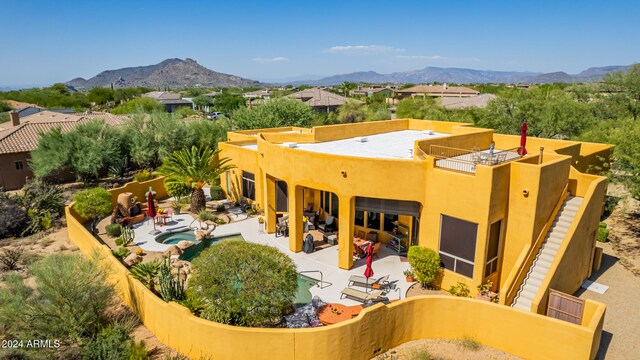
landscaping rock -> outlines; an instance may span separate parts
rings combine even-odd
[[[125,264],[129,266],[133,266],[139,263],[143,260],[142,256],[137,255],[133,253],[129,255],[123,260]]]
[[[182,255],[183,251],[176,245],[172,245],[172,246],[167,249],[167,250],[163,252],[163,256],[177,256]]]
[[[184,250],[189,247],[195,244],[193,241],[185,240],[181,240],[183,241],[179,241],[177,245],[181,250]]]
[[[196,232],[196,239],[197,241],[201,241],[207,238],[211,237],[212,232],[213,232],[215,227],[212,227],[208,229],[198,229]]]

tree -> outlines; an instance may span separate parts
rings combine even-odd
[[[75,172],[78,179],[83,181],[97,178],[102,170],[122,160],[126,155],[128,144],[125,134],[119,129],[105,125],[103,121],[93,120],[88,123],[79,125],[69,133],[63,133],[60,127],[55,128],[40,137],[37,148],[32,153],[31,166],[36,177],[45,177],[56,171],[67,168]]]
[[[100,105],[106,104],[106,103],[114,100],[114,91],[110,89],[99,87],[95,87],[88,92],[86,97],[87,101]]]
[[[612,94],[607,98],[609,102],[620,104],[627,114],[631,116],[636,121],[640,115],[640,64],[636,64],[631,67],[628,73],[620,72],[606,75],[604,81],[604,90]]]
[[[139,98],[135,98],[124,103],[118,106],[111,111],[111,113],[116,114],[130,114],[138,111],[142,111],[146,113],[150,113],[154,111],[164,111],[164,106],[153,99],[146,97],[141,97]]]
[[[107,190],[100,188],[95,188],[81,191],[75,194],[74,199],[75,204],[74,209],[80,216],[88,220],[91,220],[91,230],[94,235],[96,231],[96,226],[99,219],[110,214],[112,210],[111,194]]]
[[[338,87],[345,97],[348,97],[349,95],[350,90],[355,89],[357,86],[357,84],[350,82],[346,81],[342,81],[344,82]]]
[[[245,101],[241,94],[236,94],[228,91],[224,91],[215,97],[214,104],[216,110],[228,116],[236,110],[245,107],[246,105]]]
[[[201,297],[209,304],[200,316],[215,321],[236,326],[264,326],[279,320],[286,310],[290,308],[295,298],[297,287],[297,275],[295,266],[291,258],[272,247],[241,241],[230,240],[222,242],[203,251],[193,262],[193,269],[189,284],[188,292],[192,296]]]
[[[29,227],[29,218],[26,211],[12,198],[5,194],[4,192],[0,191],[0,239],[11,236],[19,236],[28,225]]]
[[[195,97],[194,97],[192,101],[195,106],[199,109],[201,109],[204,107],[213,107],[215,102],[213,98],[209,96],[200,95]]]
[[[216,189],[215,182],[225,171],[229,170],[233,167],[228,164],[229,158],[219,158],[219,150],[214,151],[209,146],[201,148],[193,146],[191,147],[176,151],[166,158],[158,170],[159,174],[167,176],[165,184],[169,186],[173,183],[178,183],[185,184],[192,189],[191,198],[191,212],[197,213],[206,206],[206,199],[203,188],[205,184],[209,183],[212,189]]]
[[[158,166],[164,158],[168,156],[174,151],[190,145],[187,130],[183,122],[176,116],[162,112],[155,112],[148,114],[139,111],[134,114],[126,121],[125,128],[131,135],[131,160],[140,166],[154,168]]]
[[[338,108],[338,113],[337,118],[339,122],[344,123],[352,123],[361,122],[365,121],[366,115],[366,110],[367,108],[364,104],[351,100],[345,103]]]
[[[235,128],[243,130],[289,126],[295,126],[304,127],[309,126],[315,116],[314,111],[308,106],[296,100],[280,98],[274,99],[262,105],[249,108],[241,108],[234,111],[231,116],[232,123]]]

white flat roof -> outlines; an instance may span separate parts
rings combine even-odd
[[[409,155],[409,151],[413,152],[414,144],[416,140],[448,136],[451,134],[442,133],[426,130],[402,130],[372,135],[361,136],[367,140],[363,142],[357,140],[359,137],[316,143],[298,143],[296,148],[303,150],[329,154],[370,158],[397,159],[413,159],[413,154]],[[282,144],[282,146],[288,146],[288,144]]]

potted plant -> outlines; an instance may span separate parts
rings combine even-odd
[[[408,282],[414,282],[414,275],[412,271],[408,269],[409,270],[406,270],[402,273],[405,275],[407,283]]]
[[[488,301],[495,303],[498,303],[499,299],[499,294],[495,292],[491,291],[491,289],[493,285],[492,281],[488,281],[484,284],[481,284],[477,286],[478,294],[477,293],[477,298],[481,300]]]
[[[170,206],[172,209],[174,214],[180,214],[183,207],[184,206],[181,200],[181,199],[177,198],[179,199],[175,199],[170,202]]]

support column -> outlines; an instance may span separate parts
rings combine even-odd
[[[267,233],[273,233],[276,231],[276,227],[277,223],[276,216],[275,182],[275,178],[266,174],[264,175],[265,183],[265,188],[266,192],[264,198],[265,224],[265,229]]]
[[[338,229],[339,233],[338,242],[338,253],[339,257],[338,262],[339,267],[343,269],[350,269],[353,265],[353,256],[354,246],[353,242],[355,207],[355,197],[351,196],[342,196],[338,195],[339,203]]]
[[[295,184],[288,184],[289,216],[289,247],[291,251],[296,252],[302,251],[303,245],[303,232],[304,228],[303,219],[303,213],[304,209],[303,202],[303,187]]]

